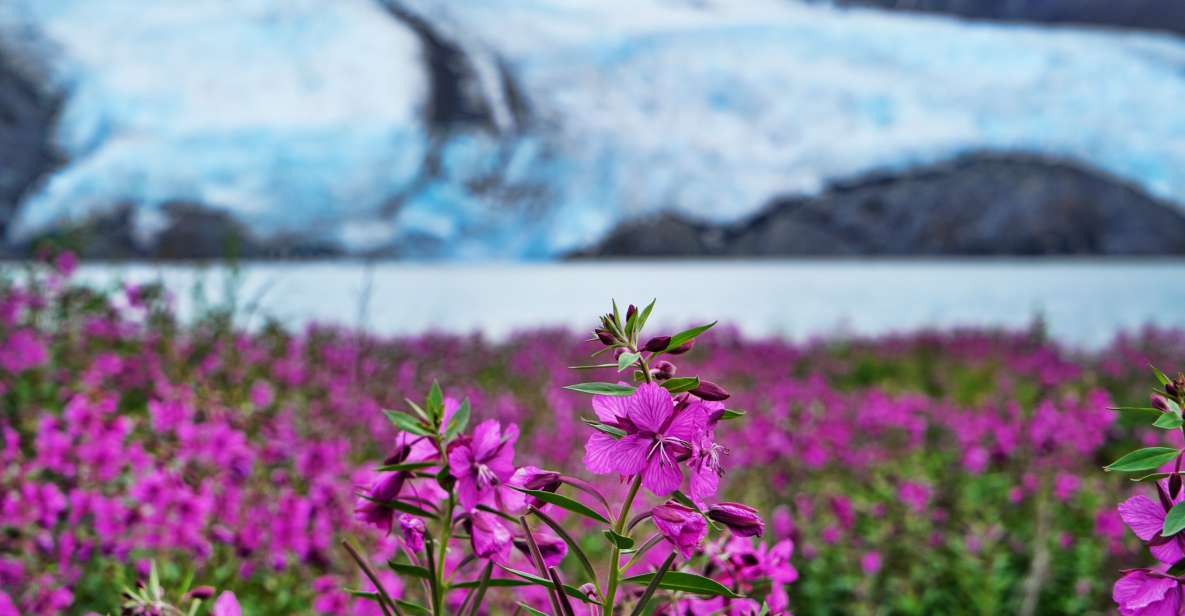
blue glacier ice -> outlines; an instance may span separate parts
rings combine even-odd
[[[262,237],[293,234],[360,251],[392,249],[405,255],[465,259],[550,257],[594,243],[622,220],[665,210],[712,222],[737,221],[755,213],[776,196],[818,192],[830,181],[874,170],[898,170],[976,150],[1022,151],[1079,160],[1171,201],[1185,201],[1185,42],[1171,35],[986,23],[832,8],[778,0],[404,0],[402,4],[462,46],[477,67],[502,64],[525,100],[529,118],[519,125],[459,126],[435,133],[423,114],[430,86],[421,43],[410,29],[384,11],[378,0],[238,0],[231,2],[180,0],[8,0],[0,9],[0,35],[43,57],[67,99],[57,138],[70,161],[23,203],[9,234],[16,240],[117,205],[131,205],[146,242],[161,224],[160,204],[182,199],[229,211]],[[420,171],[431,151],[439,169],[426,178]]]

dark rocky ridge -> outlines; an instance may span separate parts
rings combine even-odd
[[[16,57],[7,54],[0,46],[0,237],[2,237],[22,197],[61,162],[52,145],[52,133],[60,101],[29,76],[33,71],[21,65]]]
[[[894,174],[874,174],[835,185],[819,196],[782,198],[772,202],[760,215],[734,225],[716,226],[666,215],[625,224],[595,247],[574,257],[653,257],[713,256],[728,257],[826,256],[1053,255],[1185,255],[1185,213],[1178,207],[1158,200],[1125,182],[1072,163],[1025,155],[979,153],[945,163]]]
[[[1185,33],[1185,2],[1177,0],[1003,0],[834,0],[834,4],[850,6],[869,6],[886,9],[951,14],[966,18],[1029,22],[1097,25]]]

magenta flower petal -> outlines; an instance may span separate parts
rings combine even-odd
[[[607,434],[597,431],[589,437],[586,443],[583,462],[589,471],[598,474],[605,474],[615,471],[617,461],[614,455],[614,451],[618,443],[617,439]]]
[[[487,419],[476,426],[473,432],[471,446],[474,459],[482,460],[491,457],[500,444],[501,438],[501,429],[500,424],[497,420],[491,419]]]
[[[703,515],[693,509],[672,501],[669,501],[652,509],[651,514],[653,522],[665,539],[669,541],[684,559],[690,559],[696,553],[707,534],[707,523]]]
[[[1143,495],[1137,495],[1120,504],[1118,508],[1121,518],[1141,540],[1148,541],[1159,535],[1162,530],[1166,513],[1160,504]]]
[[[683,478],[681,468],[670,456],[660,451],[655,454],[644,467],[642,484],[655,495],[665,496],[679,489]]]
[[[1177,580],[1154,574],[1146,570],[1134,570],[1128,572],[1113,585],[1113,600],[1118,604],[1120,613],[1126,616],[1176,616],[1180,610],[1182,599],[1181,589]]]
[[[1159,561],[1166,564],[1173,565],[1185,557],[1185,550],[1182,549],[1180,536],[1173,538],[1166,543],[1158,545],[1150,545],[1149,549],[1152,555]]]
[[[628,416],[628,402],[629,398],[621,396],[594,396],[592,400],[592,407],[599,421],[612,424],[617,422],[619,418],[624,418]]]
[[[653,444],[653,439],[634,434],[626,436],[616,441],[614,448],[611,454],[613,458],[614,470],[624,475],[632,475],[640,472],[647,466],[647,456]]]
[[[233,592],[227,591],[223,591],[215,602],[210,612],[211,616],[241,616],[241,609],[236,597]]]
[[[646,383],[639,386],[634,394],[629,397],[628,404],[628,418],[641,430],[646,432],[657,433],[661,431],[664,425],[674,412],[674,404],[669,392],[657,384]]]
[[[701,405],[693,404],[675,416],[668,427],[663,431],[666,436],[676,438],[691,443],[696,441],[706,428],[707,416]]]

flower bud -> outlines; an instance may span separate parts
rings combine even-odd
[[[595,334],[602,344],[606,346],[611,346],[617,342],[615,337],[608,331],[603,329],[594,330]]]
[[[626,317],[627,321],[631,319],[636,315],[638,310],[636,306],[632,304],[630,304],[627,309],[626,313]]]
[[[650,352],[654,352],[665,351],[671,340],[670,336],[657,336],[649,339],[644,345],[643,350]]]
[[[689,559],[699,550],[700,546],[707,534],[707,524],[702,514],[695,510],[674,501],[668,501],[662,505],[652,508],[651,515],[654,523],[660,532],[676,549],[684,559]]]
[[[1182,482],[1181,478],[1179,474],[1174,473],[1174,474],[1170,476],[1168,483],[1169,494],[1172,499],[1176,499],[1181,492]]]
[[[667,350],[668,354],[675,355],[680,355],[685,353],[691,350],[695,343],[694,338],[686,343],[668,351]]]
[[[562,485],[561,473],[542,469],[532,466],[525,466],[518,469],[510,480],[511,484],[527,489],[554,492]]]
[[[426,530],[426,526],[422,519],[403,512],[398,518],[401,534],[407,545],[414,552],[421,552],[424,548],[424,537]]]
[[[628,350],[623,347],[619,347],[613,351],[614,359],[618,359]]]
[[[659,361],[652,370],[652,376],[657,380],[666,380],[674,377],[677,371],[677,367],[672,363],[668,361]]]
[[[216,588],[206,585],[194,587],[185,596],[191,600],[205,600],[214,596],[216,592]]]
[[[722,502],[709,506],[707,513],[708,518],[726,526],[735,535],[743,537],[763,536],[765,525],[763,520],[754,508],[740,503],[730,502]]]
[[[710,381],[701,380],[697,388],[690,390],[692,394],[706,401],[721,401],[730,397],[729,392],[722,387]]]
[[[1167,401],[1161,396],[1153,394],[1151,397],[1152,406],[1157,409],[1163,412],[1169,412],[1169,407]]]

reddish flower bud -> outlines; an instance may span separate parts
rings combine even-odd
[[[671,340],[670,336],[657,336],[649,339],[644,345],[643,350],[650,352],[654,352],[665,351]]]
[[[596,329],[595,333],[600,342],[606,346],[610,346],[616,343],[616,339],[609,331],[602,329]]]
[[[627,321],[632,318],[636,315],[638,310],[636,306],[632,304],[630,304],[627,309],[626,316]]]
[[[726,526],[735,535],[744,537],[763,536],[765,525],[763,520],[754,508],[740,503],[730,502],[723,502],[709,506],[707,513],[708,518]]]
[[[657,380],[666,380],[674,377],[677,371],[677,367],[672,363],[668,361],[659,361],[652,370],[652,376]]]
[[[692,394],[706,401],[721,401],[730,397],[729,392],[722,387],[710,381],[701,380],[697,388],[690,390]]]
[[[624,347],[620,347],[616,349],[615,349],[613,354],[615,359],[617,359],[627,351]]]
[[[667,352],[672,355],[680,355],[685,353],[691,350],[695,343],[694,338],[686,343],[668,351]]]
[[[185,594],[187,598],[193,600],[205,600],[214,596],[216,592],[215,587],[203,585],[195,587]]]
[[[1151,397],[1152,406],[1159,410],[1163,412],[1169,412],[1169,407],[1167,401],[1161,396],[1153,394]]]

